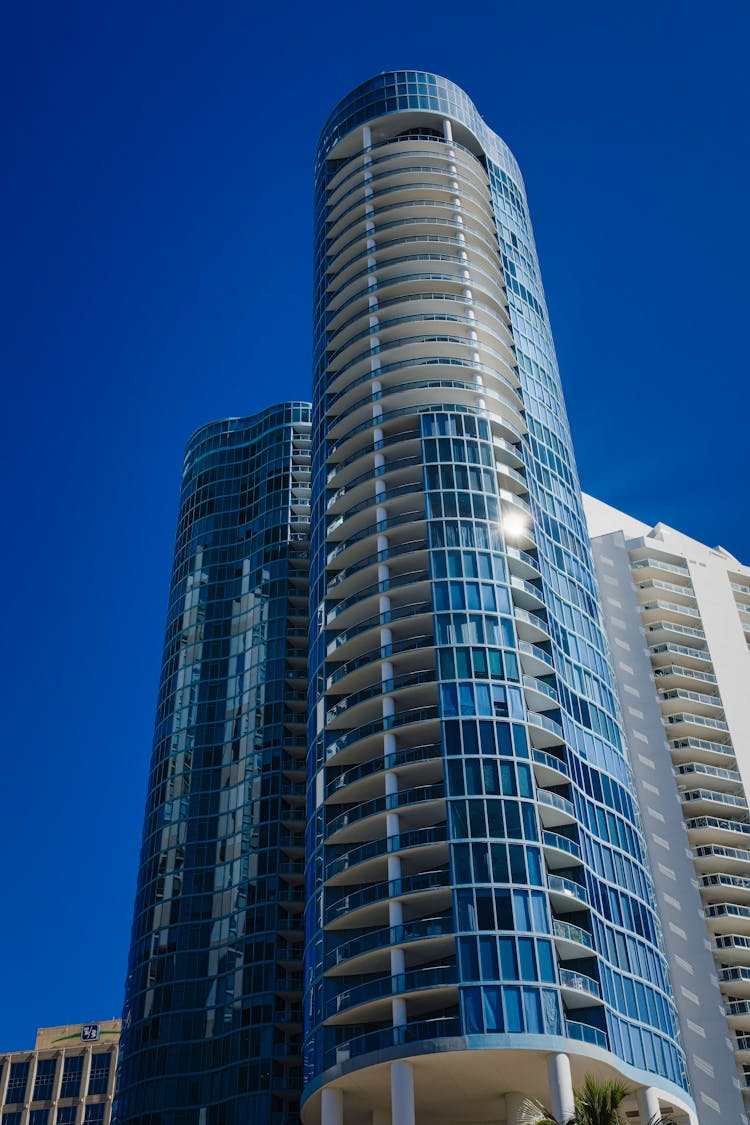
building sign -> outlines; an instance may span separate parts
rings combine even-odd
[[[100,1025],[93,1023],[95,1024],[87,1024],[82,1026],[81,1035],[81,1039],[85,1042],[93,1042],[98,1040],[100,1035]]]

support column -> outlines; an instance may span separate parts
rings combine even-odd
[[[657,1092],[654,1088],[644,1087],[636,1091],[636,1094],[640,1125],[647,1125],[655,1117],[660,1114],[660,1107]]]
[[[329,1086],[322,1089],[321,1110],[321,1125],[344,1125],[343,1104],[343,1090]]]
[[[574,1103],[571,1070],[568,1056],[564,1052],[548,1056],[548,1077],[551,1109],[553,1114],[559,1122],[564,1123],[574,1114]]]
[[[392,1125],[415,1125],[415,1107],[413,1069],[412,1064],[398,1060],[391,1065],[391,1089]]]

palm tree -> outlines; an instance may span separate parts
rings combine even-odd
[[[564,1123],[560,1123],[552,1114],[545,1110],[532,1125],[626,1125],[619,1112],[619,1107],[630,1092],[623,1082],[597,1079],[591,1075],[587,1075],[581,1087],[574,1092],[574,1114]],[[674,1119],[655,1114],[646,1125],[676,1125]]]

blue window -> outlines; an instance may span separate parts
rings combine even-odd
[[[96,1052],[92,1055],[90,1076],[88,1090],[88,1095],[106,1094],[109,1077],[111,1056],[109,1052]]]
[[[77,1097],[80,1096],[80,1089],[83,1066],[83,1055],[67,1056],[64,1061],[63,1075],[60,1093],[61,1098]]]

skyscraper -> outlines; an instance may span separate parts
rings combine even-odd
[[[465,93],[443,77],[411,71],[382,74],[344,97],[322,130],[316,168],[310,691],[308,775],[304,1125],[447,1125],[522,1121],[524,1099],[537,1097],[564,1119],[572,1107],[572,1086],[588,1072],[624,1078],[634,1093],[628,1109],[643,1125],[661,1107],[695,1121],[646,850],[622,730],[555,354],[521,174],[507,146],[485,125]]]
[[[750,784],[750,711],[747,706],[750,683],[750,570],[721,548],[711,548],[660,523],[653,528],[587,496],[585,500],[606,625],[610,638],[654,878],[693,1093],[702,1125],[745,1122],[750,1089]]]
[[[310,406],[293,403],[267,409],[253,417],[222,420],[199,429],[187,445],[126,992],[116,1119],[129,1125],[286,1125],[298,1122],[302,1037],[301,1006],[310,454]]]

